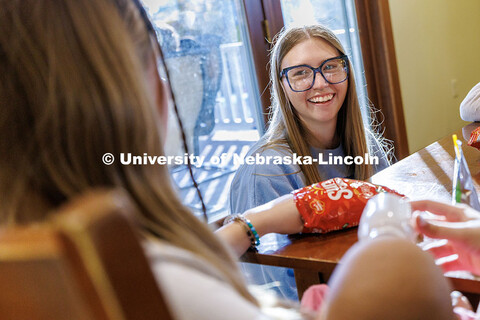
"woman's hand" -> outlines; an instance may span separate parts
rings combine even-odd
[[[424,246],[424,250],[431,252],[437,259],[437,264],[447,271],[465,270],[476,274],[480,274],[480,213],[468,206],[464,205],[454,206],[437,202],[425,200],[427,201],[415,201],[411,203],[413,210],[430,212],[436,215],[435,217],[423,214],[418,215],[416,218],[417,228],[419,232],[431,238],[438,239],[443,239],[429,243]]]

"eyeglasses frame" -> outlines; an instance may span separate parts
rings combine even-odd
[[[349,60],[347,55],[341,55],[339,56],[330,58],[322,62],[322,63],[319,67],[315,68],[309,65],[304,64],[288,67],[281,70],[279,78],[281,79],[284,75],[286,78],[288,83],[291,90],[295,92],[302,92],[310,90],[314,86],[317,72],[321,74],[325,81],[330,84],[338,84],[343,82],[347,80],[349,76],[349,70],[350,72],[349,64]],[[297,90],[293,89],[287,74],[289,70],[293,69],[299,67],[308,67],[314,72],[313,77],[312,85],[308,88],[303,90]],[[321,70],[324,65],[328,62],[336,59],[342,59],[345,61],[346,75],[345,79],[341,81],[337,82],[332,82],[327,79]]]

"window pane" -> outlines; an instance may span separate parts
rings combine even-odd
[[[357,22],[354,4],[354,0],[301,0],[297,1],[281,0],[282,11],[284,22],[286,27],[316,24],[321,24],[332,30],[340,40],[353,64],[357,90],[360,100],[364,122],[369,126],[370,120],[368,109],[368,99],[365,80]]]
[[[260,112],[259,98],[249,44],[243,7],[241,0],[143,0],[155,23],[170,75],[172,86],[183,124],[190,155],[201,156],[202,165],[193,167],[194,175],[199,185],[206,204],[210,221],[226,214],[229,188],[236,167],[233,161],[233,153],[244,155],[252,143],[258,140],[263,131],[263,122]],[[186,165],[170,165],[170,170],[179,190],[181,199],[197,214],[201,214],[201,206],[195,190],[192,185]],[[185,155],[174,112],[170,109],[168,134],[166,144],[166,155]]]

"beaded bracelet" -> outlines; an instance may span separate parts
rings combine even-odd
[[[246,233],[250,240],[251,244],[251,248],[254,248],[260,244],[260,238],[255,228],[250,221],[242,215],[239,214],[228,217],[225,221],[224,224],[225,225],[231,222],[240,222],[243,227]]]

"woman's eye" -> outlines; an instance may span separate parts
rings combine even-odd
[[[290,75],[291,77],[296,78],[304,77],[309,76],[309,75],[311,72],[311,70],[304,68],[300,68],[302,69],[297,69],[291,70]]]
[[[330,64],[326,64],[323,68],[323,71],[328,71],[330,72],[340,70],[342,67],[340,63],[328,63]]]

